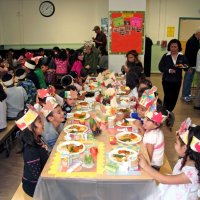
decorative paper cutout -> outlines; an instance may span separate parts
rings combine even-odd
[[[27,113],[21,118],[15,122],[18,127],[20,130],[24,130],[26,128],[37,118],[38,114],[38,113],[30,109],[29,109]]]

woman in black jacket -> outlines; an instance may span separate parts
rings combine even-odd
[[[159,70],[163,73],[162,82],[164,94],[164,98],[163,103],[165,107],[168,111],[172,111],[175,107],[178,97],[181,85],[182,79],[182,69],[187,68],[187,60],[186,58],[181,52],[182,49],[180,41],[176,39],[173,39],[169,42],[168,47],[168,53],[164,54],[160,61],[159,66]]]

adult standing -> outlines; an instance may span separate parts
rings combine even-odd
[[[187,65],[187,60],[185,56],[181,53],[181,49],[182,50],[180,41],[176,39],[172,39],[169,43],[167,48],[168,52],[169,53],[164,54],[161,59],[159,65],[159,70],[163,73],[162,82],[164,94],[164,98],[163,103],[166,109],[171,112],[175,107],[178,97],[181,85],[182,77],[182,68],[179,66],[183,67],[186,63]]]
[[[196,69],[197,76],[198,80],[197,85],[197,92],[195,98],[195,102],[194,109],[200,110],[200,48],[197,54]]]
[[[103,47],[105,50],[106,48],[107,42],[107,38],[105,34],[101,31],[99,26],[95,26],[93,30],[94,32],[95,30],[96,35],[95,39],[93,36],[92,40],[93,38],[93,42],[95,42],[95,46],[96,48]]]
[[[191,100],[191,85],[194,77],[196,64],[197,54],[197,53],[199,49],[200,43],[199,45],[200,35],[200,27],[198,27],[195,34],[192,35],[189,39],[186,44],[185,55],[186,56],[188,60],[189,68],[186,72],[184,78],[183,86],[182,91],[182,97],[185,102],[190,102]]]

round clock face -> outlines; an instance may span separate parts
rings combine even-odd
[[[55,11],[55,7],[53,3],[49,1],[43,1],[40,5],[39,10],[42,16],[43,15],[45,17],[49,17],[53,15]]]

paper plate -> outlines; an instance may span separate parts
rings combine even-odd
[[[90,108],[89,107],[89,103],[85,101],[80,101],[76,104],[81,106],[81,108],[86,109]]]
[[[142,137],[138,134],[137,133],[124,131],[125,132],[121,132],[117,134],[116,133],[116,138],[118,142],[129,145],[136,144],[142,140]]]
[[[129,156],[133,156],[137,157],[138,153],[135,151],[131,149],[125,148],[116,148],[118,149],[113,149],[113,150],[109,152],[109,159],[113,162],[119,164],[123,164],[128,163],[128,158]]]
[[[81,153],[85,151],[85,145],[83,143],[76,141],[68,141],[60,143],[57,147],[57,151],[62,154],[64,152],[68,151],[71,156],[72,155],[76,155]],[[77,151],[73,152],[73,147],[79,147],[81,148]],[[72,146],[72,151],[69,151],[70,150],[66,147],[68,146],[70,146],[68,145]]]
[[[126,125],[124,120],[120,121],[117,121],[116,124],[117,126],[125,128],[132,127],[132,124],[128,124]],[[131,119],[130,121],[128,120],[133,118],[127,118],[125,119],[129,122],[131,122]],[[133,121],[135,120],[134,118]]]
[[[88,127],[84,125],[78,124],[73,124],[69,125],[64,128],[64,132],[67,133],[84,133],[88,131]]]
[[[76,112],[74,112],[74,118],[75,120],[80,120],[80,119],[88,119],[90,116],[88,112],[85,111],[76,111]],[[79,115],[77,116],[77,115]],[[78,116],[79,116],[79,117]]]

